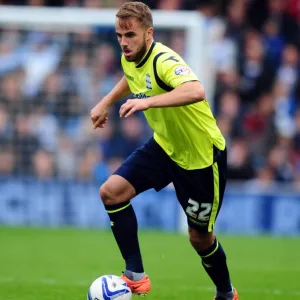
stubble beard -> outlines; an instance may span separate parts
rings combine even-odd
[[[129,62],[136,62],[136,63],[141,61],[142,57],[143,58],[147,51],[147,47],[146,40],[144,40],[144,42],[140,49],[139,51],[138,49],[138,52],[129,57],[126,57],[125,55],[125,59]]]

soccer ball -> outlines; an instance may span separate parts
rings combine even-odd
[[[87,300],[132,300],[132,294],[130,289],[125,281],[118,276],[112,275],[105,275],[96,279],[91,285],[88,291]]]

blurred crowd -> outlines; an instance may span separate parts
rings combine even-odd
[[[103,182],[133,150],[152,135],[141,113],[121,121],[117,115],[121,102],[113,107],[106,127],[101,130],[93,130],[89,115],[91,109],[116,83],[122,76],[119,63],[120,53],[113,28],[93,28],[66,33],[33,32],[14,27],[0,29],[0,175],[33,176],[41,179],[58,178]],[[180,9],[200,11],[205,17],[207,47],[217,78],[214,96],[214,112],[219,126],[227,140],[228,154],[229,180],[249,180],[256,183],[271,184],[276,181],[296,183],[300,181],[300,0],[198,0],[150,0],[145,2],[152,8],[175,10]],[[125,1],[113,0],[70,0],[58,1],[36,0],[18,0],[8,1],[0,0],[1,4],[100,7],[118,7]],[[184,33],[180,31],[166,32],[157,31],[154,39],[166,43],[184,56]]]

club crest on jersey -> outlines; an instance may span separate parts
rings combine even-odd
[[[181,66],[177,67],[174,71],[176,75],[189,75],[190,73],[190,69],[184,66]]]
[[[148,90],[152,90],[151,77],[149,73],[147,73],[146,76],[146,87]]]

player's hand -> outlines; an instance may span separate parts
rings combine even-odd
[[[149,109],[149,105],[147,99],[129,99],[122,105],[119,112],[121,118],[122,117],[128,117],[137,111],[144,111],[148,109]]]
[[[94,129],[99,128],[103,128],[105,124],[108,120],[108,107],[103,103],[100,102],[91,110],[90,115],[91,119],[93,123],[93,127]]]

